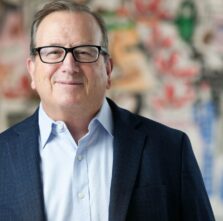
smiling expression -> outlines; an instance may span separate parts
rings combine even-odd
[[[64,61],[56,64],[47,64],[42,62],[37,54],[33,59],[32,57],[27,60],[27,65],[31,78],[31,85],[33,89],[37,90],[45,110],[52,118],[58,112],[70,109],[82,111],[91,114],[97,112],[101,105],[106,91],[110,86],[110,78],[112,67],[111,59],[106,59],[102,54],[95,63],[79,63],[75,61],[71,53],[68,53]],[[83,12],[74,12],[61,11],[57,12],[54,12],[48,15],[43,19],[38,28],[36,34],[36,47],[48,46],[52,45],[56,46],[73,47],[81,45],[101,45],[102,39],[102,35],[99,27],[94,18],[90,14]]]

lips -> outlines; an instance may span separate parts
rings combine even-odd
[[[84,83],[79,82],[56,82],[62,84],[75,85],[80,85]]]
[[[70,81],[62,80],[58,80],[54,82],[58,84],[71,85],[81,85],[84,83],[81,81]]]

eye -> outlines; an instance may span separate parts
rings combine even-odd
[[[59,57],[63,55],[64,54],[64,50],[61,48],[52,47],[48,47],[46,48],[42,48],[41,51],[41,55],[45,57]]]
[[[76,48],[74,51],[74,56],[75,54],[76,58],[83,58],[85,59],[98,57],[97,56],[98,53],[97,48],[93,47],[79,47],[81,48]]]
[[[78,49],[74,51],[75,55],[80,56],[91,56],[92,54],[91,50],[83,48],[79,49]]]
[[[46,52],[46,56],[59,56],[63,54],[64,53],[62,49],[54,48],[52,49],[48,49]]]

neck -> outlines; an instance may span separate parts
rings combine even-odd
[[[43,105],[43,107],[48,116],[55,121],[64,121],[67,126],[71,134],[76,142],[78,142],[88,131],[88,126],[91,120],[93,119],[100,109],[100,107],[94,108],[92,112],[92,108],[88,108],[82,109],[72,108],[68,109],[68,108],[55,109],[51,111]]]
[[[95,114],[93,115],[87,119],[88,118],[75,118],[67,120],[67,122],[65,119],[65,122],[71,134],[76,142],[77,143],[88,131],[88,126],[90,122],[95,115]]]

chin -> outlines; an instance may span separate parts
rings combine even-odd
[[[76,99],[72,98],[73,99],[65,99],[59,102],[58,105],[65,108],[74,107],[78,105],[81,105],[81,100],[80,99]]]

